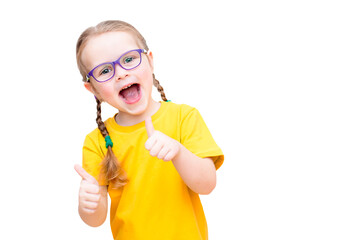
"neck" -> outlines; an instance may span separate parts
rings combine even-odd
[[[131,126],[139,123],[145,120],[146,117],[151,116],[156,113],[159,109],[161,105],[161,103],[157,102],[152,99],[151,99],[145,111],[140,114],[136,115],[126,114],[122,112],[118,111],[120,112],[116,115],[115,120],[119,126]]]

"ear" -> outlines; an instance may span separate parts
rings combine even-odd
[[[153,63],[154,65],[153,58],[153,54],[150,50],[147,55],[150,66],[152,70],[153,73],[154,71],[154,66]]]
[[[90,82],[85,82],[84,85],[86,89],[94,95],[94,97],[95,97],[101,101],[103,100],[101,99],[99,94],[98,94],[96,90]]]
[[[90,82],[85,82],[84,85],[86,89],[90,92],[95,95],[95,92],[93,87]]]

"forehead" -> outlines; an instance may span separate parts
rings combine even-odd
[[[126,32],[108,32],[102,34],[91,37],[87,42],[85,46],[81,55],[81,59],[86,68],[90,71],[94,67],[104,62],[114,61],[123,53],[130,50],[140,48],[132,35]]]

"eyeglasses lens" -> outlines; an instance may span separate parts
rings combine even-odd
[[[113,77],[114,72],[114,68],[113,64],[109,63],[104,63],[106,64],[103,64],[94,69],[93,74],[93,75],[97,81],[102,82],[107,80]]]
[[[115,62],[121,65],[121,67],[127,70],[133,69],[140,65],[141,61],[141,53],[136,50],[125,53]],[[97,81],[102,82],[106,81],[113,77],[114,75],[115,67],[114,63],[105,63],[101,65],[94,69],[93,74],[93,75]]]

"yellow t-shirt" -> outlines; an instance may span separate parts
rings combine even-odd
[[[119,189],[112,189],[112,185],[108,186],[108,192],[111,199],[110,222],[114,239],[137,240],[148,240],[152,239],[161,240],[203,240],[208,239],[207,223],[198,194],[189,189],[183,181],[171,161],[167,162],[151,156],[144,146],[148,137],[144,122],[131,126],[126,127],[118,125],[113,117],[108,119],[105,123],[114,144],[113,150],[126,173],[129,181],[125,186]],[[213,139],[199,112],[195,108],[185,105],[180,105],[169,102],[162,102],[160,108],[152,117],[154,129],[159,131],[177,140],[193,153],[202,158],[211,156],[217,169],[222,165],[224,157],[222,152]],[[99,181],[100,164],[106,153],[105,140],[97,128],[86,137],[83,149],[83,166],[85,170]],[[98,183],[102,185],[108,185],[107,181]]]

